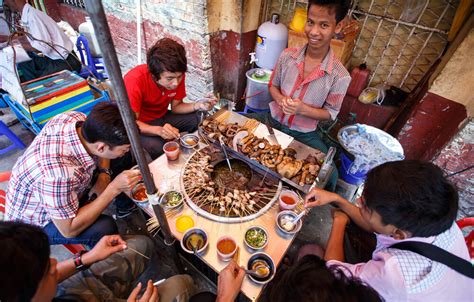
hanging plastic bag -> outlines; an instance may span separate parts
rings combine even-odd
[[[359,101],[365,104],[369,104],[376,103],[380,105],[381,105],[384,99],[386,94],[385,89],[385,85],[381,84],[374,87],[369,87],[363,90],[359,97],[358,98]]]

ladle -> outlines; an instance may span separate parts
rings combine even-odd
[[[245,270],[245,273],[248,274],[253,275],[260,278],[265,278],[270,274],[270,270],[269,267],[263,264],[260,264],[256,266],[255,269],[251,270]]]

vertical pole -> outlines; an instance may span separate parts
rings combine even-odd
[[[107,71],[113,86],[117,104],[122,118],[126,127],[127,133],[131,143],[131,147],[138,163],[152,206],[161,228],[166,245],[172,245],[175,240],[171,233],[167,219],[164,210],[158,202],[157,191],[146,160],[140,140],[140,136],[135,119],[135,115],[130,106],[128,97],[122,77],[119,63],[103,7],[102,2],[95,0],[86,0],[85,2],[87,11],[93,24],[95,33],[97,37],[104,60]]]

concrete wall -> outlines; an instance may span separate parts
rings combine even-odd
[[[474,61],[473,57],[474,41],[474,29],[471,29],[469,33],[456,50],[455,52],[436,79],[434,81],[429,91],[436,94],[464,105],[466,106],[469,116],[474,116],[474,95],[472,91],[474,84]]]

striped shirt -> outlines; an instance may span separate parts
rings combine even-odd
[[[95,160],[89,155],[80,140],[76,130],[77,123],[84,121],[86,117],[83,113],[73,112],[68,112],[58,115],[49,121],[25,152],[19,159],[13,168],[11,178],[8,186],[6,198],[6,219],[44,226],[53,219],[67,219],[75,217],[79,208],[79,195],[86,190],[90,183],[96,164]]]
[[[278,61],[270,79],[269,86],[274,86],[279,88],[281,93],[294,99],[299,99],[303,102],[315,108],[321,108],[327,110],[334,121],[339,112],[344,97],[350,82],[351,78],[348,72],[342,64],[335,56],[331,49],[321,63],[304,79],[304,62],[307,45],[300,48],[288,48],[283,52]],[[284,113],[280,105],[275,101],[270,103],[271,114],[273,118],[290,129],[306,133],[316,130],[318,120],[313,119],[302,115],[288,115]]]

